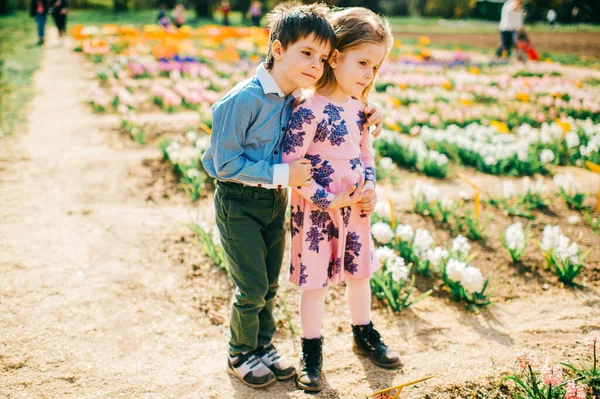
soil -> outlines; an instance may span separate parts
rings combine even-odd
[[[506,388],[499,387],[499,378],[513,367],[516,354],[525,349],[556,361],[572,360],[583,353],[583,335],[600,327],[600,239],[583,222],[569,226],[565,217],[572,214],[556,199],[549,214],[539,214],[532,228],[538,239],[544,223],[560,224],[566,234],[592,252],[578,287],[566,287],[545,269],[535,243],[531,243],[520,266],[514,266],[496,238],[511,221],[494,208],[484,208],[493,218],[487,243],[472,243],[478,265],[496,288],[493,304],[475,313],[453,301],[437,280],[419,278],[418,289],[434,288],[434,294],[397,315],[374,299],[372,320],[388,345],[400,352],[403,364],[401,370],[381,370],[351,352],[351,329],[342,286],[333,287],[328,294],[324,327],[324,368],[329,386],[317,396],[299,391],[293,382],[278,383],[264,390],[252,390],[225,372],[229,305],[234,290],[225,273],[209,264],[185,223],[214,219],[211,194],[191,205],[153,145],[140,147],[118,132],[118,118],[95,116],[83,100],[92,67],[68,47],[54,47],[51,36],[34,83],[36,95],[31,106],[27,128],[0,143],[0,339],[0,397],[13,398],[119,397],[136,398],[362,398],[377,390],[433,374],[436,378],[405,390],[401,398],[506,398]],[[285,296],[294,331],[287,322],[283,305],[276,308],[280,327],[274,340],[280,350],[295,360],[299,357],[298,293],[282,272],[280,297]],[[408,200],[413,176],[406,174],[395,187],[381,185],[379,198],[391,197],[397,206],[399,221],[430,229],[440,244],[455,236],[434,221],[411,212]],[[448,195],[458,195],[459,185],[455,180],[440,181]],[[478,184],[497,185],[497,178],[474,173]]]
[[[600,56],[600,34],[587,32],[573,33],[539,33],[535,32],[529,34],[530,39],[534,47],[538,52],[559,53],[561,54],[568,53],[576,54],[582,57],[593,59],[598,59]],[[496,49],[500,44],[500,36],[496,33],[479,33],[475,35],[471,33],[457,33],[453,34],[443,33],[432,33],[427,35],[433,43],[455,45],[459,46],[466,45],[492,49]],[[394,31],[394,36],[399,39],[406,38],[417,38],[423,36],[423,34],[410,33],[398,31]]]

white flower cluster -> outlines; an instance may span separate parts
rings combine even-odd
[[[530,178],[526,176],[522,180],[522,186],[524,193],[540,194],[540,195],[545,193],[546,191],[546,186],[543,179],[539,176],[536,180],[535,185],[532,185],[531,180]]]
[[[562,233],[559,226],[553,226],[547,225],[543,231],[543,237],[541,247],[545,252],[554,252],[559,261],[563,262],[568,259],[572,265],[579,265],[579,250],[578,245],[574,242],[570,243],[570,239],[563,234]]]
[[[570,195],[574,195],[580,192],[580,187],[578,183],[574,179],[572,174],[568,174],[562,175],[554,175],[553,181],[556,186],[564,190],[566,194]]]
[[[379,222],[371,225],[371,231],[372,235],[378,243],[385,245],[391,242],[394,237],[394,233],[392,229],[389,224],[383,222]]]
[[[413,199],[417,202],[424,200],[428,203],[440,200],[441,196],[440,190],[435,186],[431,184],[424,182],[418,179],[413,186],[412,195]]]
[[[380,246],[376,251],[376,257],[380,265],[381,266],[385,266],[388,273],[390,273],[394,281],[399,282],[407,278],[409,273],[409,269],[406,265],[403,258],[399,257],[391,248],[384,246]]]
[[[165,150],[173,164],[194,164],[197,159],[201,156],[201,149],[188,146],[182,147],[178,140],[174,140],[169,144]]]
[[[471,248],[467,238],[459,234],[458,236],[453,239],[452,244],[452,252],[457,254],[461,257],[465,257],[468,256]]]
[[[510,250],[524,250],[526,246],[526,239],[521,222],[518,222],[511,225],[506,229],[505,234],[505,243],[506,247]]]
[[[387,219],[391,219],[391,214],[392,216],[390,204],[387,202],[377,202],[377,203],[374,209],[374,213],[380,218]]]
[[[415,255],[419,257],[426,254],[429,249],[433,246],[434,240],[430,233],[426,230],[422,229],[416,229],[415,235],[412,246],[412,250]]]
[[[488,127],[477,124],[470,124],[463,129],[456,125],[450,125],[444,130],[434,130],[427,127],[423,127],[419,136],[424,140],[429,140],[439,143],[445,142],[456,145],[459,150],[476,153],[482,158],[486,166],[493,166],[502,161],[515,157],[522,162],[527,162],[530,146],[530,141],[523,139],[519,139],[515,136],[511,135],[499,134],[494,127],[488,126]]]
[[[408,148],[408,152],[416,154],[418,162],[421,161],[426,160],[434,163],[438,166],[443,166],[448,163],[448,159],[446,155],[442,154],[437,151],[428,149],[424,142],[419,139],[414,139],[409,142]]]
[[[412,240],[414,236],[414,231],[411,225],[405,224],[401,224],[396,227],[396,232],[395,230],[396,237],[400,239],[402,242],[406,242],[410,243]]]
[[[480,292],[483,288],[484,283],[484,279],[479,269],[476,267],[466,264],[465,262],[454,259],[450,259],[446,266],[446,273],[449,279],[455,282],[459,282],[463,287],[467,291],[474,293]]]
[[[425,254],[427,259],[430,263],[430,266],[437,268],[447,259],[449,255],[447,250],[443,249],[443,248],[438,246],[433,249],[429,249]]]

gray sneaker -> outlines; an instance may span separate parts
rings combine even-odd
[[[258,349],[254,352],[263,364],[268,367],[275,376],[277,380],[283,381],[292,378],[296,375],[296,370],[288,360],[281,354],[277,351],[273,344],[270,344]]]
[[[254,352],[249,352],[235,356],[228,355],[228,372],[241,380],[245,384],[253,388],[262,388],[271,385],[276,381],[276,377],[270,369],[264,365]]]

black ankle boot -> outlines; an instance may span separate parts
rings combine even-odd
[[[362,325],[352,326],[354,341],[353,348],[354,352],[367,357],[376,365],[383,368],[397,368],[400,364],[400,360],[399,356],[382,342],[380,334],[374,329],[372,322],[367,325]]]
[[[298,386],[305,391],[318,392],[322,390],[324,386],[324,377],[322,374],[322,348],[323,338],[311,339],[302,338],[301,370],[298,377]]]

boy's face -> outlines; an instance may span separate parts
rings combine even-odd
[[[307,89],[313,86],[321,77],[331,49],[329,43],[316,39],[313,33],[290,45],[285,49],[281,48],[280,51],[274,51],[275,62],[278,69],[285,72],[285,76],[288,82],[291,87]]]

